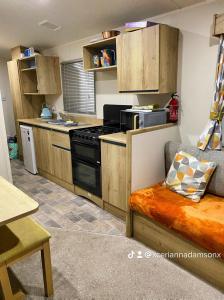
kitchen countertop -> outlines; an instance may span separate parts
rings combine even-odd
[[[21,123],[29,125],[33,125],[34,126],[46,128],[50,130],[53,130],[62,132],[69,133],[70,130],[73,130],[88,127],[93,127],[98,125],[90,124],[85,124],[78,126],[72,126],[68,127],[61,125],[50,124],[43,120],[39,118],[34,118],[32,119],[17,119],[18,122]]]
[[[127,138],[126,134],[122,132],[118,132],[118,133],[109,134],[105,135],[101,135],[99,138],[102,140],[114,142],[123,144],[127,144]]]
[[[127,144],[127,134],[126,134],[122,132],[118,132],[118,133],[109,134],[105,135],[101,135],[99,138],[102,140],[114,142],[116,143]],[[151,127],[142,128],[128,131],[132,134],[130,135],[140,134],[145,132],[149,132],[154,130],[158,130],[164,128],[170,127],[172,126],[176,126],[176,124],[172,123],[166,123],[166,124],[150,126]]]

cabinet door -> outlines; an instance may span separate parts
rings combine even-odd
[[[52,147],[53,167],[54,165],[53,175],[62,180],[68,183],[73,184],[72,175],[72,167],[71,154],[70,150],[66,149],[63,149],[58,146],[53,144]]]
[[[118,79],[118,87],[119,91],[155,91],[159,90],[159,25],[144,29],[127,33],[120,35],[117,39],[117,57]]]
[[[51,131],[49,130],[44,129],[35,127],[33,127],[34,140],[35,146],[36,160],[38,169],[40,169],[48,173],[53,174],[52,154],[51,137]]]
[[[59,58],[57,57],[37,56],[36,59],[37,80],[37,89],[39,94],[60,94],[61,92],[60,72],[59,65]]]
[[[103,141],[101,145],[102,157],[102,190],[103,200],[116,207],[122,210],[126,211],[126,152],[126,147],[121,146],[104,142]]]

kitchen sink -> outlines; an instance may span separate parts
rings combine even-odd
[[[63,125],[67,122],[63,120],[51,120],[46,123],[48,123],[54,125]]]

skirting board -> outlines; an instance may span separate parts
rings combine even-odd
[[[74,186],[74,192],[77,196],[78,195],[82,196],[92,201],[100,207],[103,208],[103,200],[100,198],[96,196],[91,193],[88,192],[77,186]]]
[[[168,253],[166,252],[175,253],[208,253],[207,251],[194,244],[194,243],[182,237],[181,235],[150,219],[133,212],[133,237],[139,241],[145,244],[149,247],[161,253]],[[224,291],[224,260],[216,258],[201,257],[193,258],[179,258],[181,257],[172,259],[172,261],[183,267],[187,270],[195,275],[213,285],[222,291]]]
[[[60,179],[40,169],[38,169],[38,173],[42,176],[57,184],[70,191],[74,193],[74,185],[72,184],[66,183],[68,182],[63,181]]]
[[[112,214],[118,218],[123,220],[124,222],[126,218],[126,212],[108,203],[104,201],[104,210],[105,210]]]

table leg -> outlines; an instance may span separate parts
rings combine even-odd
[[[48,297],[52,296],[53,294],[53,285],[52,272],[51,257],[50,250],[49,241],[43,245],[43,250],[42,248],[41,253],[42,265],[44,282],[45,292],[45,296]]]
[[[25,294],[20,291],[18,292],[14,295],[14,296],[13,300],[25,300],[26,296],[25,298]]]
[[[0,280],[2,288],[3,293],[5,300],[24,300],[25,298],[25,296],[21,291],[13,295],[10,282],[6,265],[2,265],[1,267],[0,265]]]

